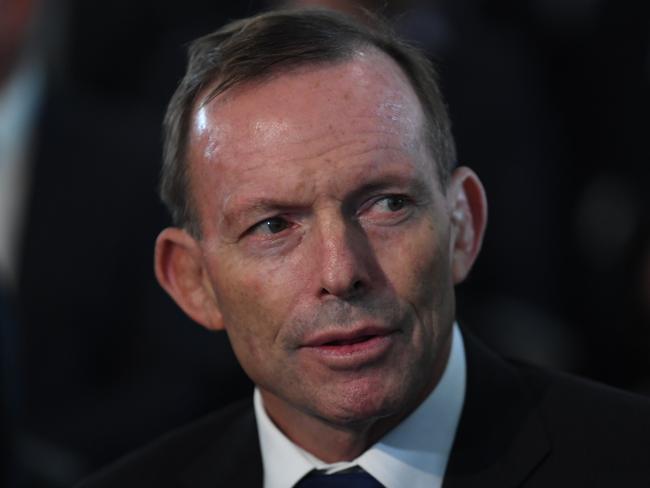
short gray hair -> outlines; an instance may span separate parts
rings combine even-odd
[[[360,24],[345,15],[325,10],[296,9],[272,11],[232,22],[212,33],[195,40],[190,46],[187,71],[170,101],[164,120],[164,146],[160,188],[161,197],[171,214],[174,225],[185,229],[197,238],[201,235],[200,223],[191,194],[187,157],[188,134],[195,103],[207,88],[211,87],[204,100],[204,104],[234,86],[261,80],[276,73],[311,64],[333,63],[350,59],[360,46],[371,46],[391,57],[401,68],[414,88],[425,113],[427,143],[434,159],[441,184],[445,188],[456,160],[456,151],[447,109],[438,85],[436,72],[431,62],[417,49],[398,38],[386,22],[370,15],[368,23]]]

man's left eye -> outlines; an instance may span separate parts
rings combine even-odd
[[[281,217],[273,217],[264,220],[253,226],[248,233],[255,234],[270,235],[277,234],[285,230],[290,227],[290,223],[286,220]]]
[[[374,205],[382,211],[397,212],[403,209],[407,205],[407,201],[405,197],[398,195],[391,195],[382,198],[376,201]]]

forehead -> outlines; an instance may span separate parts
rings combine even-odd
[[[403,72],[391,58],[372,49],[359,50],[351,59],[333,64],[304,67],[258,83],[247,84],[227,91],[205,105],[200,100],[194,110],[190,128],[188,152],[193,190],[199,204],[217,190],[229,193],[247,183],[248,174],[253,179],[261,173],[274,176],[279,172],[291,169],[294,173],[309,170],[311,161],[324,160],[348,164],[353,160],[358,161],[363,153],[381,150],[408,153],[421,152],[424,115],[417,96]]]
[[[308,65],[257,83],[249,83],[229,90],[203,106],[204,96],[199,98],[194,108],[189,136],[190,150],[199,143],[207,146],[198,159],[225,160],[229,152],[248,149],[263,149],[241,144],[241,134],[255,135],[255,143],[277,142],[278,136],[283,136],[288,144],[295,139],[303,139],[308,131],[316,133],[362,130],[371,125],[394,132],[398,131],[408,138],[418,137],[423,117],[419,101],[404,73],[390,57],[372,48],[359,49],[351,59],[333,64]]]

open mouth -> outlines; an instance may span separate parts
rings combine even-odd
[[[346,371],[359,369],[372,364],[377,364],[383,358],[387,357],[392,349],[398,341],[399,330],[382,326],[370,325],[346,329],[340,328],[322,331],[306,339],[304,345],[300,348],[303,354],[330,369]]]
[[[393,334],[396,330],[385,327],[371,325],[345,329],[325,330],[311,336],[304,341],[304,347],[311,347],[315,348],[326,347],[335,347],[348,346],[365,343],[379,338],[383,338]]]
[[[380,337],[379,335],[373,334],[363,335],[356,337],[348,339],[344,339],[329,341],[321,345],[323,346],[343,346],[356,344],[368,341],[376,337]]]
[[[306,348],[319,356],[333,360],[358,361],[359,365],[380,356],[388,350],[393,342],[394,338],[394,331],[383,330],[379,331],[374,330],[372,331],[364,331],[360,333],[347,335],[343,334],[327,337],[322,337]],[[357,365],[356,361],[352,365]]]

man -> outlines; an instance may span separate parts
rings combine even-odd
[[[454,285],[465,279],[479,251],[487,217],[485,195],[479,179],[469,168],[455,166],[455,150],[446,111],[430,63],[379,25],[365,28],[337,15],[320,11],[279,11],[233,23],[193,43],[188,71],[171,102],[167,114],[162,193],[177,226],[163,230],[156,243],[155,269],[159,282],[191,318],[211,330],[225,330],[241,365],[257,386],[254,401],[238,404],[171,435],[120,463],[83,486],[192,486],[372,486],[403,487],[647,485],[650,480],[650,407],[647,401],[501,360],[455,324]]]

